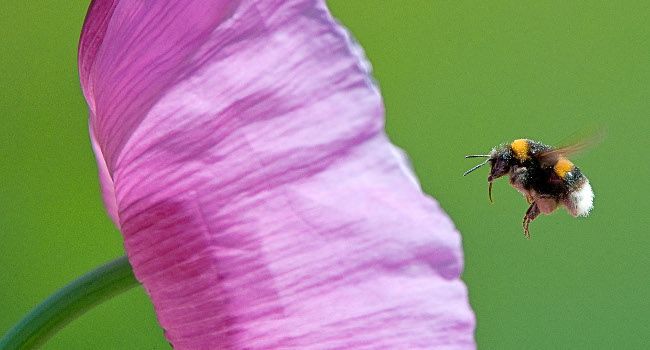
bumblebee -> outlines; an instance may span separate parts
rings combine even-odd
[[[491,168],[488,177],[488,196],[492,203],[492,187],[493,181],[508,174],[510,184],[526,198],[529,206],[523,218],[523,228],[525,238],[530,239],[529,224],[542,213],[548,215],[562,205],[570,214],[575,217],[588,215],[593,207],[594,194],[589,181],[577,166],[572,163],[567,157],[589,147],[588,142],[582,142],[566,147],[556,148],[534,141],[526,139],[517,139],[510,143],[501,145],[492,149],[491,153],[484,155],[468,155],[464,158],[487,158],[484,162],[477,165],[465,172],[464,176],[489,163]]]

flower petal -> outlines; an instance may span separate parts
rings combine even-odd
[[[473,348],[474,317],[468,304],[466,288],[459,278],[463,265],[459,233],[436,202],[422,194],[405,160],[390,143],[383,130],[383,105],[360,49],[330,15],[323,1],[294,0],[290,1],[95,1],[91,5],[80,43],[80,75],[91,112],[90,123],[96,140],[95,151],[113,186],[117,217],[133,270],[150,295],[168,339],[177,349],[232,348],[261,349],[400,348]]]

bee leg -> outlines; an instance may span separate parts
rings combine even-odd
[[[531,238],[529,230],[529,225],[540,213],[540,212],[539,208],[535,202],[532,202],[525,214],[523,221],[524,236],[528,239],[530,239]]]

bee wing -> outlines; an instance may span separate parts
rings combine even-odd
[[[586,138],[581,139],[576,142],[561,147],[543,151],[538,155],[540,163],[549,166],[554,165],[560,157],[568,157],[585,151],[599,144],[605,138],[604,131],[600,130],[599,131]]]

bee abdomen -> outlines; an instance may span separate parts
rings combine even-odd
[[[582,173],[578,167],[576,166],[566,158],[560,158],[556,163],[553,168],[553,172],[560,178],[568,189],[573,191],[578,190],[582,183],[582,182],[586,181],[586,177]]]

